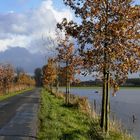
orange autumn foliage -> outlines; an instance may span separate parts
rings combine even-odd
[[[118,86],[124,83],[127,78],[129,73],[134,73],[140,70],[140,6],[136,6],[132,5],[133,0],[110,1],[104,0],[63,0],[65,4],[75,11],[75,15],[81,19],[81,23],[76,23],[73,21],[68,22],[66,18],[64,19],[62,23],[56,25],[62,30],[66,30],[66,32],[76,38],[78,42],[80,47],[79,46],[80,53],[84,58],[84,67],[91,72],[99,72],[98,76],[104,80],[103,74],[104,68],[108,67],[108,70],[110,74],[110,83],[114,90],[118,89]],[[106,55],[107,59],[104,59],[104,55]]]
[[[58,52],[57,61],[61,64],[62,64],[61,68],[61,72],[60,73],[63,78],[67,80],[65,81],[71,82],[69,83],[76,81],[77,79],[75,78],[75,74],[79,74],[80,72],[80,68],[82,64],[82,62],[83,62],[81,57],[77,55],[75,49],[74,45],[71,40],[69,35],[65,35],[65,39],[63,39],[59,40],[59,45],[56,49]]]
[[[109,124],[110,95],[109,91],[110,85],[114,88],[115,93],[118,89],[119,85],[121,85],[127,78],[129,73],[134,73],[140,71],[140,6],[133,6],[133,0],[63,0],[65,4],[71,8],[74,12],[77,17],[81,19],[81,23],[77,23],[73,21],[68,22],[66,18],[64,19],[62,23],[56,25],[62,30],[65,30],[68,34],[76,38],[79,44],[79,52],[82,57],[84,62],[84,66],[90,73],[97,72],[98,76],[102,79],[103,83],[103,89],[101,119],[101,127],[103,131],[108,132]]]
[[[44,86],[49,86],[53,84],[56,78],[56,69],[55,64],[53,59],[49,58],[48,60],[48,64],[44,66],[43,67],[42,71],[43,69],[43,82]]]

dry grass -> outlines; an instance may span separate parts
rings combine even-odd
[[[74,106],[80,109],[82,112],[90,114],[90,109],[91,111],[90,107],[90,103],[89,105],[88,98],[86,97],[81,97],[76,95],[70,94],[70,105],[73,106]],[[65,99],[66,94],[62,93],[64,92],[55,93],[55,91],[52,91],[51,94],[52,94],[57,98],[66,100]],[[48,92],[50,92],[49,90]]]
[[[113,135],[119,135],[120,136],[120,140],[134,140],[134,137],[128,133],[126,129],[124,129],[121,122],[117,120],[113,120],[115,121],[110,121],[110,133],[111,137]]]

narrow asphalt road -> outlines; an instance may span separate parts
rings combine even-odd
[[[40,94],[40,90],[38,89],[33,89],[35,90],[25,92],[22,94],[17,95],[8,99],[4,101],[0,102],[0,140],[36,140],[37,128],[37,117],[39,105]]]

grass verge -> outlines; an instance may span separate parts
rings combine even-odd
[[[27,89],[15,92],[9,93],[4,95],[0,95],[0,101],[2,101],[16,95],[21,94],[26,91],[29,91],[33,89],[34,88],[29,88]]]
[[[40,124],[39,125],[38,140],[132,140],[132,138],[126,134],[124,134],[116,128],[111,130],[109,133],[109,136],[106,137],[102,132],[99,125],[99,119],[92,118],[88,115],[84,113],[79,109],[74,107],[68,107],[64,105],[64,100],[60,98],[58,98],[44,89],[43,88],[41,95],[41,103],[39,115]]]
[[[66,140],[87,140],[88,138],[87,132],[89,131],[89,120],[88,116],[84,114],[75,108],[71,107],[66,107],[64,104],[63,99],[59,99],[57,98],[53,95],[44,90],[43,89],[41,96],[41,106],[39,115],[40,123],[40,130],[38,135],[38,139],[41,140]]]

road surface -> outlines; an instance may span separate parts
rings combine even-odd
[[[37,116],[39,105],[39,95],[40,91],[39,89],[35,89],[32,91],[28,91],[10,98],[4,101],[0,102],[0,140],[36,140],[37,129],[38,119],[37,121]]]

